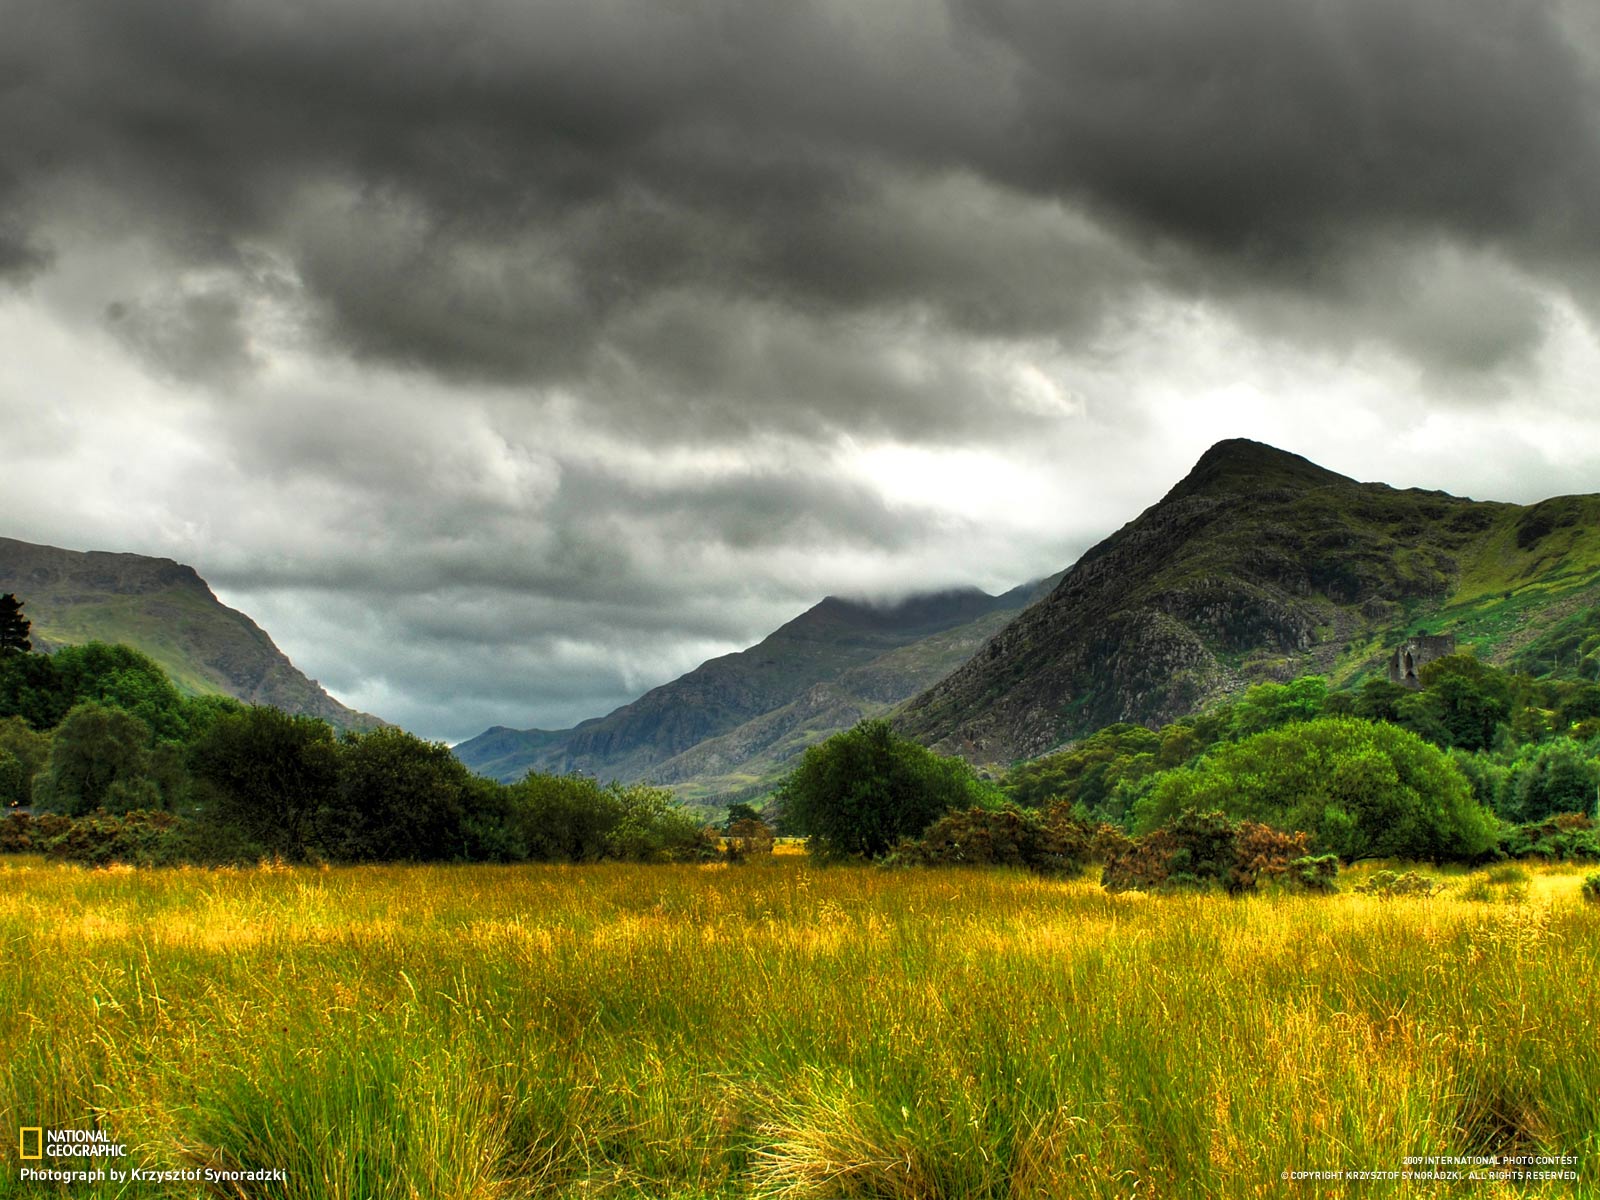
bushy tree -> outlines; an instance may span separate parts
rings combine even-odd
[[[1469,654],[1455,654],[1436,659],[1423,665],[1417,673],[1426,693],[1437,706],[1440,718],[1450,740],[1446,744],[1469,750],[1489,749],[1493,744],[1497,727],[1511,718],[1512,684],[1506,673],[1489,666]]]
[[[1215,749],[1194,768],[1171,771],[1157,780],[1139,815],[1140,828],[1151,829],[1172,821],[1185,810],[1217,810],[1277,827],[1313,833],[1317,847],[1348,860],[1376,857],[1443,860],[1476,858],[1493,847],[1496,826],[1492,815],[1473,801],[1468,783],[1443,752],[1408,731],[1384,724],[1343,717],[1320,719],[1270,731]]]
[[[1410,690],[1385,678],[1374,677],[1366,681],[1353,705],[1353,715],[1367,720],[1395,722],[1399,721],[1400,705],[1404,699],[1412,694]]]
[[[8,810],[27,804],[31,796],[32,775],[17,756],[7,749],[0,747],[0,819]]]
[[[996,789],[980,780],[964,760],[943,757],[893,733],[887,721],[871,719],[806,750],[798,767],[779,785],[774,797],[789,827],[808,837],[808,850],[823,859],[883,856],[902,838],[914,837],[949,809],[969,806],[996,807],[1001,800]]]
[[[34,731],[21,716],[0,717],[0,765],[9,762],[10,766],[0,766],[0,809],[28,805],[31,800],[33,780],[47,763],[50,747],[50,736]]]
[[[181,740],[187,735],[186,703],[158,664],[129,646],[92,642],[83,645],[63,647],[54,654],[12,654],[0,656],[0,717],[19,716],[37,730],[54,729],[74,706],[87,700],[125,711],[145,722],[156,739]]]
[[[464,858],[466,848],[463,822],[467,812],[470,772],[443,744],[425,741],[399,728],[384,727],[346,737],[339,746],[335,787],[317,815],[320,846],[329,857],[343,861],[438,861]]]
[[[1297,722],[1312,720],[1321,714],[1328,695],[1327,681],[1322,676],[1303,676],[1286,684],[1263,682],[1248,688],[1232,707],[1229,735],[1236,739]]]
[[[0,654],[0,717],[16,716],[38,731],[49,730],[57,726],[74,704],[73,694],[63,682],[52,658],[43,654]]]
[[[642,785],[600,784],[590,777],[573,775],[560,776],[531,773],[507,789],[510,803],[510,827],[528,857],[539,862],[591,862],[609,859],[640,861],[685,861],[712,857],[716,852],[715,844],[697,821],[673,801],[670,792]]]
[[[184,701],[161,667],[145,654],[126,645],[91,642],[81,645],[64,647],[51,656],[62,687],[73,697],[73,703],[89,700],[117,708],[143,720],[157,738],[177,740],[185,736]]]
[[[53,734],[48,760],[34,782],[34,802],[39,809],[78,816],[102,807],[115,814],[137,809],[160,809],[166,805],[160,786],[152,776],[151,731],[143,721],[121,710],[88,701],[74,707]]]
[[[189,767],[202,789],[202,819],[233,827],[265,851],[303,862],[317,847],[317,815],[333,805],[338,779],[338,750],[331,728],[325,722],[267,707],[253,707],[221,716],[190,746]]]
[[[1504,775],[1497,792],[1496,807],[1502,817],[1514,823],[1537,822],[1560,813],[1592,814],[1596,806],[1597,786],[1600,782],[1600,763],[1588,758],[1576,744],[1565,738],[1533,749],[1524,757],[1518,759]]]

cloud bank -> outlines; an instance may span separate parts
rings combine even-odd
[[[1600,301],[1600,28],[1585,6],[1493,0],[1232,0],[1201,6],[1169,0],[961,0],[791,6],[722,2],[195,3],[166,0],[9,0],[0,81],[0,492],[11,537],[172,555],[191,562],[339,695],[434,737],[465,738],[490,723],[566,725],[766,632],[830,591],[881,594],[966,581],[997,589],[1057,569],[1156,497],[1215,439],[1253,435],[1357,476],[1513,499],[1600,488],[1600,432],[1590,399]]]

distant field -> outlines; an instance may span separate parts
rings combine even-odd
[[[71,1184],[71,1196],[500,1197],[1153,1197],[1600,1194],[1600,907],[1579,901],[1579,871],[1535,870],[1524,880],[1455,875],[1450,890],[1428,899],[1106,896],[1091,882],[1055,883],[1002,873],[821,870],[791,855],[751,867],[496,867],[154,872],[96,871],[0,858],[0,1195],[40,1194],[20,1179],[18,1128],[100,1128],[130,1151],[117,1168],[281,1169],[285,1183]],[[1541,1184],[1285,1181],[1285,1171],[1463,1170],[1405,1164],[1412,1155],[1568,1155],[1579,1180]]]

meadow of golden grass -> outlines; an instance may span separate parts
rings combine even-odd
[[[1106,895],[1092,881],[1054,882],[1004,872],[818,870],[801,857],[742,867],[395,867],[338,869],[94,871],[25,859],[0,859],[0,1136],[8,1143],[0,1196],[50,1191],[19,1176],[17,1128],[102,1128],[130,1150],[120,1169],[282,1169],[285,1182],[73,1184],[69,1196],[502,1197],[1159,1197],[1600,1194],[1600,906],[1579,901],[1580,872],[1548,867],[1520,881],[1457,874],[1446,892],[1424,899]],[[1537,1184],[1284,1179],[1287,1171],[1474,1170],[1406,1163],[1428,1156],[1568,1156],[1577,1179]]]

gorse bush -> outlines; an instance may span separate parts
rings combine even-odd
[[[166,866],[194,860],[186,823],[174,814],[158,811],[134,811],[112,815],[102,810],[75,818],[53,813],[34,815],[15,813],[0,819],[0,852],[38,854],[92,866],[120,863],[135,866]]]
[[[1219,888],[1231,894],[1255,891],[1270,881],[1314,892],[1334,892],[1338,866],[1336,856],[1309,857],[1309,834],[1284,832],[1253,821],[1237,821],[1220,812],[1183,812],[1167,825],[1129,840],[1107,855],[1101,883],[1107,891],[1197,889]]]
[[[919,838],[903,840],[887,861],[896,866],[992,866],[1015,867],[1046,875],[1067,876],[1079,874],[1096,855],[1100,829],[1062,804],[1045,813],[1011,807],[994,810],[974,808],[948,813],[928,828]]]

